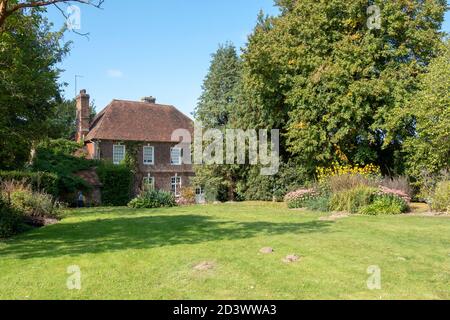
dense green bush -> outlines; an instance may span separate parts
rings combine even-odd
[[[20,181],[30,185],[36,191],[41,191],[45,192],[54,196],[58,196],[58,177],[56,174],[41,172],[10,171],[0,171],[0,181],[6,182],[7,181]]]
[[[25,218],[58,218],[62,204],[57,201],[50,195],[41,191],[34,191],[29,184],[27,184],[23,181],[10,181],[6,182],[2,182],[0,186],[1,197],[8,200],[7,201],[11,206],[22,214]]]
[[[115,165],[111,163],[102,163],[97,169],[98,176],[103,186],[102,189],[102,201],[104,205],[117,206],[126,206],[131,198],[133,179],[133,175],[129,167],[125,165]]]
[[[251,167],[239,180],[240,180],[237,184],[237,191],[238,199],[250,201],[271,201],[275,199],[277,201],[283,201],[284,196],[289,192],[293,191],[304,185],[307,180],[308,174],[301,165],[293,162],[280,164],[279,172],[273,176],[263,176],[260,171],[262,167],[256,166]]]
[[[129,203],[128,206],[132,208],[155,208],[168,207],[172,207],[176,206],[176,201],[172,193],[156,190],[151,190],[143,192]]]
[[[359,213],[365,215],[394,215],[401,214],[407,212],[408,208],[407,202],[403,199],[399,197],[390,195],[382,195],[380,196],[376,196],[373,202],[370,204],[361,208]]]
[[[309,199],[304,202],[304,207],[311,210],[316,211],[327,212],[329,211],[330,203],[330,197],[327,195],[321,195],[323,196],[314,197]]]
[[[73,153],[81,146],[74,142],[65,140],[51,140],[41,143],[36,149],[36,153],[33,161],[32,170],[52,173],[57,176],[58,186],[58,194],[61,195],[78,191],[89,191],[90,187],[84,180],[74,174],[80,171],[87,170],[100,164],[98,161],[86,159],[82,157],[73,156]]]
[[[12,206],[16,209],[24,213],[26,217],[49,218],[58,218],[60,214],[61,210],[61,205],[53,200],[52,196],[47,194],[38,192],[34,192],[30,190],[18,190],[11,193],[10,198]]]
[[[378,190],[375,188],[364,186],[360,186],[353,189],[347,190],[340,192],[335,193],[331,196],[330,205],[330,210],[341,211],[345,211],[351,213],[358,213],[361,208],[371,204]]]
[[[285,196],[284,200],[287,204],[289,208],[293,209],[298,208],[305,208],[308,201],[314,199],[319,196],[315,189],[299,189],[297,190],[289,193]]]
[[[21,214],[15,210],[5,201],[0,197],[0,238],[6,238],[11,236],[20,232],[23,227]]]
[[[443,212],[445,211],[450,212],[450,181],[445,181],[438,183],[434,192],[434,194],[431,201],[431,206],[434,211],[439,211]]]

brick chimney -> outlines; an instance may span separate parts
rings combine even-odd
[[[77,125],[76,140],[77,142],[81,142],[89,132],[90,124],[90,106],[89,108],[90,100],[90,96],[86,92],[86,90],[81,90],[79,94],[76,99],[76,127]]]
[[[154,104],[156,103],[156,98],[152,96],[146,96],[148,97],[144,97],[140,100],[143,102]]]

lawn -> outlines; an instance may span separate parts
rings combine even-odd
[[[151,210],[135,210],[124,208],[100,208],[68,211],[64,219],[58,224],[35,230],[0,243],[0,299],[324,299],[450,299],[450,219],[446,217],[398,216],[369,217],[354,216],[333,221],[323,221],[324,214],[285,209],[283,204],[261,203],[241,203]],[[68,266],[80,266],[82,283],[81,290],[68,290],[66,284]],[[368,290],[367,283],[369,266],[378,266],[381,271],[381,290]],[[204,261],[213,262],[214,268],[205,272],[193,268]],[[296,254],[302,257],[300,261],[288,264],[281,260],[288,254]],[[258,253],[262,247],[274,247],[275,253],[266,255]]]

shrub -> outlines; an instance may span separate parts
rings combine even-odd
[[[20,232],[23,227],[22,218],[19,213],[15,210],[9,205],[8,205],[6,201],[0,197],[0,238],[6,238],[16,234]]]
[[[443,212],[445,211],[450,212],[450,181],[445,181],[438,183],[431,201],[431,206],[434,211],[439,211]]]
[[[392,189],[382,186],[380,186],[378,194],[381,195],[391,196],[400,198],[406,202],[406,203],[410,203],[411,201],[411,197],[406,193],[402,190],[396,189]]]
[[[46,193],[50,194],[56,197],[58,194],[58,175],[54,174],[42,172],[36,172],[14,171],[0,171],[0,181],[6,182],[15,181],[21,181],[27,184],[31,185],[32,189],[36,191],[42,191]]]
[[[284,201],[287,203],[288,207],[292,209],[297,208],[304,208],[308,200],[318,197],[319,195],[315,189],[300,189],[289,193],[285,196]]]
[[[305,205],[304,203],[305,208],[315,211],[327,212],[329,211],[330,201],[330,197],[326,195],[322,196],[311,198],[305,201]]]
[[[115,165],[111,163],[104,163],[98,167],[97,171],[100,181],[103,185],[102,190],[102,201],[104,205],[117,206],[125,206],[130,201],[133,181],[133,175],[130,169],[124,165]]]
[[[177,202],[178,205],[192,205],[196,203],[196,194],[194,188],[188,187],[183,187],[180,192],[180,198],[178,198],[176,202]]]
[[[374,198],[378,190],[375,188],[365,186],[361,186],[353,189],[347,190],[340,192],[334,193],[331,198],[330,203],[330,209],[338,211],[345,211],[351,213],[357,213],[361,208],[370,204]]]
[[[57,182],[59,195],[76,192],[80,190],[85,191],[90,191],[90,186],[81,178],[75,175],[75,173],[95,167],[99,165],[99,161],[86,159],[82,157],[77,157],[72,154],[81,146],[74,142],[65,140],[52,140],[40,143],[36,149],[36,154],[33,161],[32,170],[35,171],[51,172],[57,176]]]
[[[155,208],[168,207],[172,207],[176,206],[175,198],[172,193],[167,192],[158,190],[151,190],[143,192],[137,197],[129,202],[128,205],[131,208],[137,208],[135,209],[144,208]]]
[[[359,213],[365,215],[396,215],[401,214],[407,212],[408,208],[407,202],[403,199],[393,195],[384,195],[380,196],[376,196],[372,204],[365,206],[360,209]]]
[[[360,187],[375,187],[377,184],[375,180],[363,175],[359,174],[344,174],[340,175],[334,175],[329,177],[325,180],[321,179],[321,188],[330,192],[335,193]]]
[[[403,198],[408,202],[410,202],[413,195],[413,193],[409,179],[406,177],[386,177],[382,179],[381,180],[379,184],[383,188],[395,191],[391,194],[398,195]]]
[[[13,208],[22,213],[25,217],[34,218],[56,218],[59,216],[62,205],[58,202],[55,201],[51,195],[41,192],[32,190],[31,187],[23,182],[19,182],[12,181],[2,183],[2,189],[3,197],[7,198]]]

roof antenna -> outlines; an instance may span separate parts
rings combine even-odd
[[[78,78],[83,78],[83,76],[81,75],[75,75],[75,97],[77,97],[78,93]]]

